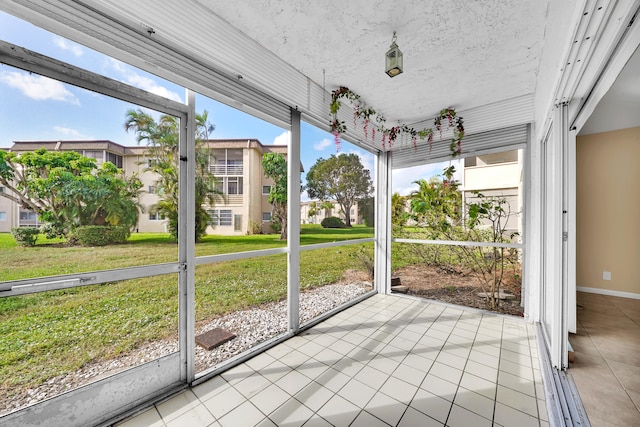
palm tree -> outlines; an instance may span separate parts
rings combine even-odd
[[[408,214],[406,211],[407,206],[406,202],[407,198],[403,196],[396,192],[392,195],[391,202],[391,206],[392,224],[400,226],[404,226],[406,223],[408,218]]]
[[[442,178],[438,177],[433,177],[428,180],[421,179],[413,182],[418,185],[418,190],[414,190],[409,196],[411,212],[415,221],[419,224],[426,225],[434,231],[443,231],[454,225],[460,225],[462,218],[461,194],[459,190],[460,183],[454,178],[455,168],[452,166],[445,169]]]
[[[125,131],[134,131],[137,135],[136,139],[139,144],[145,143],[149,149],[148,154],[152,161],[147,169],[157,174],[158,178],[157,185],[162,191],[161,199],[153,209],[168,219],[169,223],[169,232],[177,239],[178,221],[178,188],[179,166],[179,121],[175,116],[163,115],[157,121],[150,115],[140,109],[127,111],[124,125]],[[208,122],[208,112],[204,110],[203,114],[196,114],[195,163],[195,236],[197,241],[206,234],[206,229],[209,222],[209,216],[204,206],[208,204],[213,205],[215,197],[220,196],[209,183],[214,182],[214,176],[208,170],[209,152],[207,142],[210,132],[214,131],[214,126]]]
[[[334,205],[332,202],[328,201],[322,201],[320,205],[320,209],[324,209],[325,213],[324,214],[325,218],[331,216],[332,212],[333,208],[334,210]]]

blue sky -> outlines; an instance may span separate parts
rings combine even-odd
[[[43,77],[25,72],[6,65],[0,65],[0,148],[9,148],[16,140],[54,140],[107,139],[123,145],[136,145],[135,134],[125,132],[123,125],[126,111],[137,106]],[[0,11],[0,39],[171,99],[184,103],[185,90],[179,86],[41,29]],[[196,111],[201,112],[207,110],[216,130],[210,136],[215,139],[236,138],[257,138],[264,144],[286,143],[288,136],[285,130],[208,98],[197,95],[196,100]],[[301,157],[304,168],[308,170],[319,157],[326,158],[337,153],[332,135],[303,122]],[[393,190],[406,195],[416,186],[411,183],[420,178],[426,178],[442,172],[443,164],[435,164],[393,172]],[[340,152],[359,154],[364,166],[374,172],[374,155],[351,144],[343,142]]]

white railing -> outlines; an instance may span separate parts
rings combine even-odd
[[[224,195],[224,203],[220,203],[218,204],[225,205],[242,205],[243,201],[243,195]]]
[[[216,164],[214,165],[209,165],[209,172],[216,176],[229,175],[243,176],[243,165],[225,165]]]

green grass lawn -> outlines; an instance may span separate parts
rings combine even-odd
[[[60,240],[50,241],[41,236],[35,247],[22,247],[17,245],[10,233],[0,233],[0,256],[3,261],[0,265],[0,281],[49,276],[119,268],[178,261],[178,246],[167,234],[153,233],[133,233],[126,244],[97,247],[64,247]],[[196,244],[196,256],[211,255],[282,247],[286,247],[286,242],[279,239],[277,234],[264,235],[230,236],[209,235],[203,238],[202,242]],[[353,239],[373,237],[373,227],[355,226],[350,229],[324,229],[318,225],[307,224],[302,227],[300,243],[304,245]]]
[[[178,302],[177,275],[167,275],[21,296],[0,298],[0,395],[9,396],[15,387],[33,387],[54,376],[77,369],[92,361],[114,357],[150,340],[177,336],[177,310]],[[141,233],[132,235],[127,244],[92,248],[68,247],[41,238],[35,247],[25,248],[15,245],[10,234],[0,234],[0,281],[108,269],[173,261],[177,260],[177,245],[166,235]],[[286,297],[286,254],[196,266],[196,321],[202,321],[222,314]],[[301,256],[301,286],[305,288],[333,283],[340,278],[345,270],[352,268],[363,269],[351,255],[363,245],[350,245],[303,252]],[[253,235],[249,236],[208,236],[196,245],[196,256],[281,247],[287,245],[275,235]],[[373,236],[373,229],[364,227],[332,230],[305,224],[301,237],[301,245]]]

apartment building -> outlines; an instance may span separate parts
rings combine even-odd
[[[213,225],[207,229],[210,234],[233,235],[246,234],[250,232],[271,232],[271,215],[272,207],[268,200],[271,188],[274,183],[272,179],[265,177],[262,165],[262,158],[265,153],[279,153],[287,157],[287,145],[264,145],[258,139],[236,140],[209,140],[209,146],[211,150],[209,166],[216,180],[215,188],[222,197],[218,197],[214,206],[208,209]]]
[[[464,206],[477,200],[476,191],[487,197],[494,197],[503,199],[507,202],[504,208],[508,215],[505,231],[509,233],[518,232],[522,236],[523,184],[523,167],[524,161],[522,150],[511,150],[476,156],[465,157],[464,163],[461,192]]]
[[[273,181],[264,176],[261,164],[263,154],[271,152],[287,154],[287,145],[263,145],[258,139],[238,140],[212,140],[207,141],[210,149],[209,168],[215,179],[214,186],[219,195],[211,206],[206,207],[211,219],[211,224],[206,231],[211,234],[235,235],[258,231],[263,232],[270,232],[271,206],[267,200]],[[137,173],[143,184],[143,191],[140,196],[140,203],[143,208],[135,232],[167,232],[167,220],[151,208],[158,202],[162,189],[157,186],[157,175],[147,170],[153,159],[149,157],[145,146],[126,146],[107,140],[77,140],[73,141],[16,141],[9,150],[20,153],[43,148],[53,151],[76,151],[85,156],[96,159],[98,165],[106,161],[110,161],[123,170],[127,176]],[[0,197],[0,232],[8,232],[14,227],[39,226],[36,213],[24,209],[5,197]],[[0,192],[9,191],[4,187],[0,186]]]
[[[301,224],[320,224],[324,218],[333,216],[345,221],[345,215],[339,203],[334,200],[327,201],[326,203],[316,200],[307,201],[301,202]],[[350,208],[350,220],[351,224],[364,224],[364,219],[358,209],[358,204],[356,203]]]

